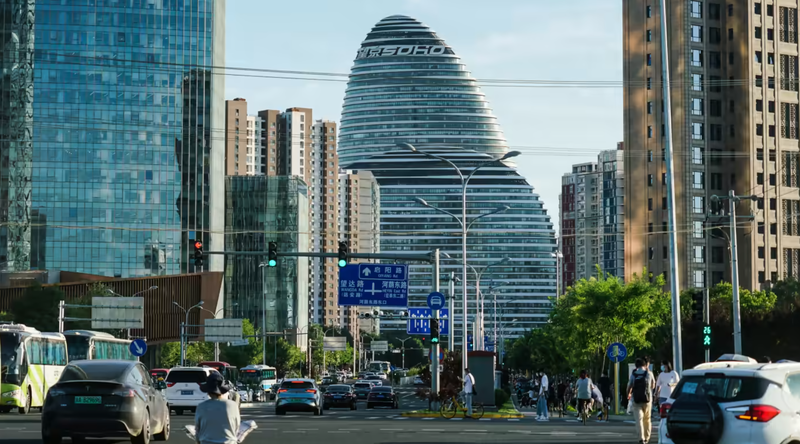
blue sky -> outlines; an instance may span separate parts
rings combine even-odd
[[[622,60],[621,2],[605,0],[493,0],[351,0],[329,1],[227,0],[226,66],[237,67],[347,73],[362,41],[373,25],[386,16],[401,14],[412,16],[427,24],[456,51],[477,79],[511,79],[621,82]],[[622,90],[617,82],[614,87],[550,87],[516,88],[485,87],[485,92],[504,130],[510,146],[523,152],[518,161],[519,169],[542,197],[556,227],[561,176],[573,164],[597,159],[591,153],[614,148],[622,138]],[[314,118],[338,120],[346,83],[270,79],[226,76],[226,98],[242,97],[247,99],[249,109],[283,109],[294,106],[314,108]]]

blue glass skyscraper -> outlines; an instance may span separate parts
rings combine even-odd
[[[475,269],[468,272],[468,310],[473,316],[477,304],[483,307],[485,332],[491,339],[514,336],[546,321],[556,289],[556,245],[552,223],[539,197],[511,163],[490,162],[509,152],[506,139],[478,83],[452,48],[431,29],[415,19],[399,15],[385,18],[375,25],[360,47],[353,65],[343,105],[339,142],[339,160],[343,168],[370,170],[379,182],[381,194],[381,252],[404,251],[429,251],[438,248],[450,257],[442,261],[443,281],[451,271],[461,276],[461,224],[449,215],[423,207],[414,199],[421,198],[430,205],[458,216],[462,214],[462,182],[453,165],[465,175],[482,165],[469,184],[467,191],[467,222],[483,217],[471,227],[467,241],[468,262]],[[425,306],[425,296],[431,291],[431,266],[413,265],[410,274],[410,305]],[[420,150],[447,160],[452,164],[398,147],[399,143],[408,143]],[[491,265],[481,278],[482,304],[476,301],[475,276]],[[381,328],[405,329],[403,323],[382,322]],[[455,306],[456,324],[461,332],[461,303]],[[500,214],[487,214],[505,206],[509,208]],[[489,289],[497,285],[497,303]],[[462,297],[457,285],[457,300]]]
[[[224,0],[27,0],[35,6],[35,40],[31,46],[34,55],[30,184],[28,263],[17,261],[13,269],[53,269],[126,277],[198,271],[188,257],[192,238],[204,241],[207,250],[222,248],[224,238],[209,233],[224,231],[224,178],[223,174],[224,76],[212,75],[212,66],[224,66]],[[6,258],[24,245],[21,236],[8,236],[0,251]],[[221,270],[221,259],[211,257],[204,268]],[[19,117],[14,109],[3,108],[0,112]]]

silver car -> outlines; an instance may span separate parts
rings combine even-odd
[[[319,388],[314,380],[310,379],[285,379],[281,384],[278,390],[275,407],[275,411],[276,415],[285,415],[287,411],[300,412],[313,412],[315,416],[323,415],[323,406],[321,400],[321,394]]]

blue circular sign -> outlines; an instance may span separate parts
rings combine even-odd
[[[428,305],[431,310],[440,310],[444,307],[446,299],[443,293],[437,292],[432,292],[428,295],[427,302]]]
[[[628,352],[625,346],[621,343],[616,342],[609,345],[607,351],[607,355],[610,361],[614,363],[618,363],[624,360],[627,356]]]
[[[147,345],[145,339],[135,339],[130,343],[129,349],[132,355],[136,357],[141,357],[146,353],[147,349]]]

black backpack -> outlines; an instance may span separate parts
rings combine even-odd
[[[635,372],[632,373],[633,380],[632,393],[632,401],[638,404],[645,404],[651,402],[651,388],[649,384],[649,372],[647,370],[641,373]]]

